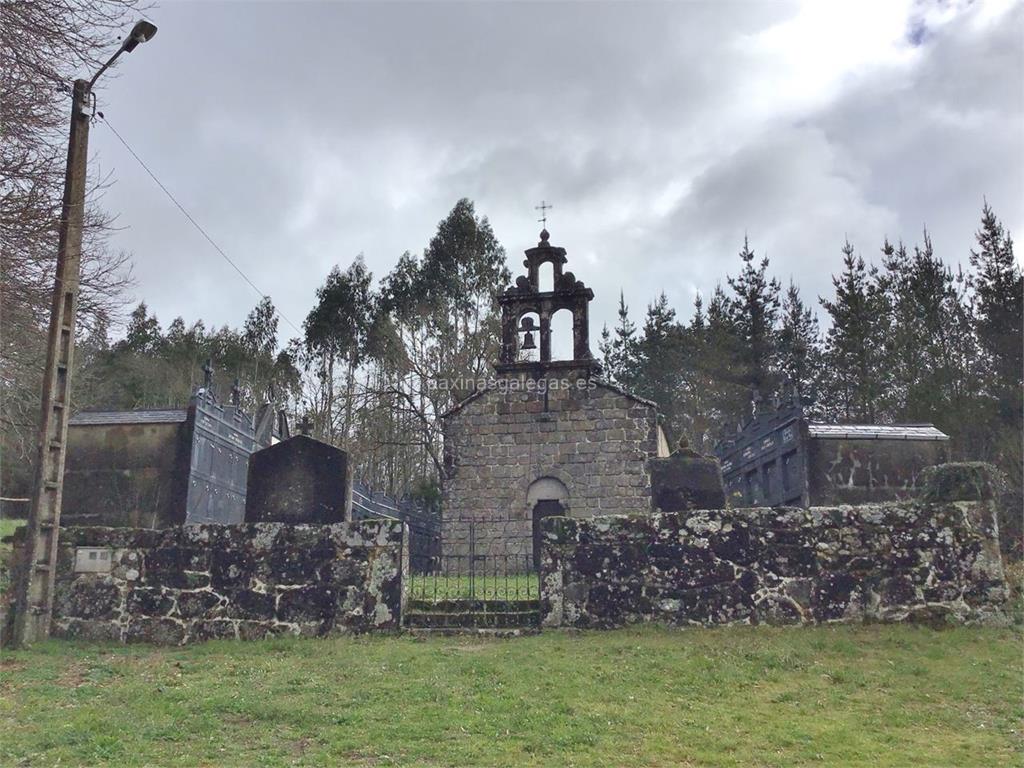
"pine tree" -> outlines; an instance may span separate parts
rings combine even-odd
[[[703,331],[706,326],[706,322],[704,308],[703,296],[698,292],[694,300],[694,307],[693,314],[690,325],[690,329],[697,332]]]
[[[635,393],[657,403],[671,435],[679,435],[682,430],[682,385],[685,350],[684,330],[677,320],[675,310],[669,306],[666,295],[662,292],[654,303],[648,306],[642,337],[637,344],[638,374],[634,386]]]
[[[778,338],[781,373],[792,383],[805,398],[815,402],[821,374],[822,351],[818,321],[813,311],[804,304],[797,285],[791,280],[783,302],[781,324]]]
[[[986,384],[983,391],[989,397],[991,414],[985,421],[991,458],[1007,473],[1018,499],[1015,510],[1004,526],[1012,538],[1014,548],[1020,555],[1021,537],[1020,500],[1024,486],[1024,457],[1022,453],[1021,435],[1024,430],[1024,294],[1024,277],[1014,257],[1012,240],[986,201],[983,210],[981,229],[976,234],[979,249],[971,251],[970,262],[974,270],[973,285],[976,298],[976,331],[980,343]]]
[[[881,398],[881,406],[890,419],[897,421],[907,420],[909,395],[922,365],[920,337],[917,325],[918,308],[915,306],[909,286],[912,281],[912,258],[901,241],[894,247],[886,237],[882,247],[882,269],[877,278],[880,293],[884,302],[884,329],[880,334],[883,344],[884,364],[888,373],[887,384]]]
[[[612,335],[607,332],[607,328],[603,329],[599,349],[603,358],[605,376],[609,381],[632,391],[637,383],[639,374],[639,343],[636,326],[629,316],[629,309],[624,300],[624,295],[621,290],[618,312],[618,322]]]
[[[609,381],[614,381],[614,372],[613,368],[614,360],[613,344],[612,339],[611,332],[606,322],[602,327],[598,347],[601,358],[604,376]]]
[[[835,300],[820,299],[821,303],[831,317],[831,325],[826,336],[825,353],[826,375],[824,385],[826,396],[821,403],[828,414],[846,421],[864,421],[874,424],[880,415],[880,398],[885,389],[884,357],[881,351],[885,299],[877,284],[877,270],[873,267],[869,269],[862,257],[856,256],[852,245],[847,241],[843,246],[844,272],[831,278],[835,289]]]
[[[740,349],[743,344],[731,313],[729,299],[720,284],[715,288],[707,307],[706,324],[703,329],[691,322],[690,330],[695,360],[697,390],[692,393],[700,402],[699,413],[695,411],[694,431],[697,432],[697,423],[702,418],[705,425],[703,434],[707,435],[713,428],[719,438],[745,417],[749,409],[750,389],[747,371],[742,361]]]
[[[912,302],[917,308],[916,327],[923,360],[908,394],[907,415],[910,421],[930,421],[951,430],[964,421],[960,412],[971,372],[970,361],[963,354],[970,349],[970,341],[961,337],[973,334],[972,323],[965,308],[952,271],[935,255],[930,237],[925,230],[922,247],[915,246],[908,288]]]
[[[745,236],[743,249],[739,254],[744,266],[736,278],[728,277],[728,283],[734,293],[729,302],[729,311],[739,344],[738,353],[745,384],[766,394],[776,388],[778,365],[778,333],[776,325],[780,302],[781,287],[778,281],[767,277],[768,257],[755,264],[755,256]]]
[[[713,433],[717,418],[714,408],[717,383],[712,376],[713,363],[709,360],[709,353],[712,348],[703,297],[698,293],[694,300],[693,314],[689,323],[682,331],[680,358],[680,366],[676,412],[670,426],[672,437],[685,436],[690,445],[698,450],[707,451],[713,447]]]
[[[935,253],[930,237],[925,230],[922,244],[909,254],[901,242],[896,248],[887,240],[883,246],[882,272],[877,277],[878,288],[884,299],[884,326],[881,334],[886,386],[880,402],[886,417],[895,421],[932,422],[952,436],[953,456],[977,456],[984,441],[979,432],[977,391],[980,385],[976,340],[973,328],[973,306],[964,276],[954,273]]]
[[[995,394],[1000,401],[1001,416],[1009,421],[1020,416],[1020,396],[1024,374],[1024,276],[1014,257],[1012,240],[986,201],[983,208],[982,227],[976,234],[979,249],[971,251],[970,262],[974,270],[973,284],[977,300],[977,333],[985,354]]]

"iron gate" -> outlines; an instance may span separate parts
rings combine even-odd
[[[428,544],[411,542],[408,601],[406,613],[406,626],[437,629],[488,629],[519,630],[538,626],[540,596],[538,566],[535,556],[534,532],[531,520],[516,520],[506,517],[480,518],[443,520],[439,537]]]

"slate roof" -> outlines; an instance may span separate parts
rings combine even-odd
[[[904,424],[882,425],[850,424],[828,424],[809,422],[808,433],[810,438],[841,439],[878,439],[946,441],[950,438],[931,424]]]
[[[176,423],[186,422],[188,409],[178,408],[172,409],[146,409],[115,411],[83,411],[73,416],[68,423],[72,425],[102,425],[135,424]]]

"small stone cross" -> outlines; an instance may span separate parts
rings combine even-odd
[[[204,363],[202,368],[204,375],[204,388],[208,389],[212,386],[214,369],[213,367],[212,360],[208,358]]]
[[[541,211],[541,218],[537,221],[541,223],[546,230],[546,221],[547,219],[546,214],[547,210],[553,209],[553,206],[546,203],[546,201],[542,200],[541,205],[535,206],[535,210]]]
[[[306,414],[298,426],[301,435],[307,436],[311,436],[313,425],[310,415]]]

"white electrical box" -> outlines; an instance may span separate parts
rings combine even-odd
[[[75,573],[109,573],[113,567],[113,549],[96,547],[77,547],[75,554]]]

